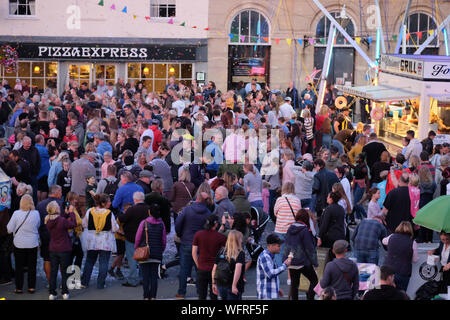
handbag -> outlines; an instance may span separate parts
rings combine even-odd
[[[148,231],[147,222],[145,222],[146,243],[146,245],[142,247],[136,248],[135,253],[134,251],[133,259],[137,261],[145,261],[149,259],[150,257],[150,250],[148,240]]]

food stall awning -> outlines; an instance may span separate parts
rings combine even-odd
[[[372,100],[375,101],[387,101],[398,100],[411,99],[419,97],[421,95],[417,92],[413,92],[405,89],[386,86],[381,85],[375,86],[366,86],[352,87],[340,85],[335,85],[335,88],[340,91],[347,94]]]

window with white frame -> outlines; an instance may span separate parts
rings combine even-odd
[[[437,27],[435,22],[433,18],[429,15],[425,13],[419,12],[421,13],[414,13],[410,15],[407,20],[407,28],[406,33],[410,34],[407,42],[407,46],[412,47],[417,47],[425,42],[430,35],[429,33],[432,29],[434,33]],[[435,38],[427,47],[437,47],[439,43],[436,36]]]
[[[13,72],[7,72],[4,67],[0,71],[0,80],[5,79],[11,87],[14,87],[17,79],[25,80],[31,88],[37,88],[42,91],[49,87],[52,88],[56,88],[57,81],[58,67],[58,62],[30,61],[19,61],[17,70]]]
[[[150,17],[155,18],[168,18],[175,17],[176,15],[176,0],[150,0]]]
[[[332,23],[327,17],[323,16],[318,23],[316,29],[316,39],[315,46],[326,46],[328,39],[330,28]],[[331,15],[352,38],[355,34],[355,29],[354,25],[352,21],[349,17],[340,18],[340,12],[330,12]],[[336,41],[335,45],[340,46],[351,46],[346,40],[342,33],[338,32],[336,34]]]
[[[35,5],[36,0],[9,0],[9,15],[12,16],[35,16]]]
[[[266,44],[270,44],[269,33],[269,24],[267,20],[260,12],[252,10],[244,10],[237,14],[233,19],[230,28],[230,34],[232,35],[229,40],[229,44],[255,44],[257,43],[262,45]]]

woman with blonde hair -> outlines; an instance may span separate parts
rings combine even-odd
[[[188,166],[182,166],[179,171],[179,179],[172,186],[169,199],[167,199],[171,202],[174,215],[174,220],[175,222],[179,212],[193,200],[194,198],[195,185],[190,182],[191,178],[190,172]]]
[[[433,196],[437,188],[437,185],[433,178],[432,174],[428,167],[423,166],[418,170],[419,182],[420,198],[419,205],[419,209],[423,207],[427,204],[433,200]],[[421,226],[419,232],[419,242],[431,243],[433,239],[433,230]]]
[[[52,201],[47,205],[46,210],[48,214],[45,218],[45,223],[50,235],[50,242],[49,247],[50,251],[51,269],[49,285],[49,300],[55,300],[57,297],[56,287],[57,289],[57,280],[58,270],[61,269],[62,284],[62,296],[64,300],[69,299],[69,292],[67,286],[67,267],[71,264],[72,244],[68,230],[76,227],[77,223],[75,215],[73,211],[66,211],[62,216],[60,206],[56,201]]]
[[[397,288],[406,291],[410,280],[412,268],[412,264],[418,261],[418,257],[417,244],[415,240],[413,240],[413,230],[411,222],[407,221],[402,221],[395,230],[395,232],[382,240],[383,245],[387,246],[387,252],[384,264],[393,268],[395,272],[394,280]]]
[[[245,254],[242,247],[243,234],[236,230],[231,230],[228,235],[225,247],[219,252],[212,270],[212,285],[213,293],[220,296],[222,300],[241,300],[244,289],[244,274]],[[221,268],[218,268],[219,264],[225,264],[228,263],[231,271],[229,278],[225,279],[220,272]]]
[[[416,155],[411,155],[408,162],[408,167],[405,171],[411,174],[413,173],[418,174],[418,168],[420,164],[420,158]]]
[[[349,157],[351,163],[354,164],[356,163],[356,157],[361,153],[362,153],[363,148],[367,143],[368,140],[366,136],[361,136],[358,140],[358,141],[352,148],[348,153],[348,157]]]
[[[8,233],[13,233],[14,254],[15,258],[15,284],[16,288],[14,292],[17,294],[23,293],[24,275],[24,267],[27,266],[28,284],[28,293],[35,293],[36,281],[37,252],[39,245],[39,228],[41,220],[39,212],[35,208],[32,196],[28,194],[24,194],[20,201],[20,209],[15,211],[7,225],[7,229]]]

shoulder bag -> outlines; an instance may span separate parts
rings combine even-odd
[[[183,181],[182,184],[183,184],[191,199],[192,202],[193,198],[191,194],[191,193]]]
[[[145,222],[146,243],[146,245],[142,247],[136,248],[135,253],[134,251],[133,259],[137,261],[145,261],[149,259],[150,257],[150,250],[148,240],[148,224],[149,223]]]
[[[29,215],[31,210],[29,210],[26,216],[23,221],[20,225],[15,231],[13,235],[14,235],[15,238],[15,236],[19,230],[25,222],[27,219]]]

